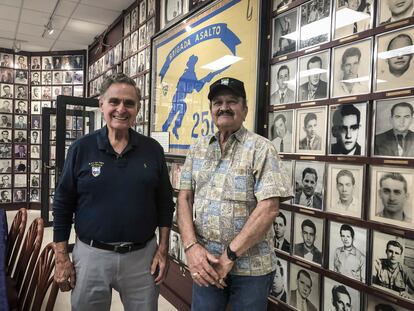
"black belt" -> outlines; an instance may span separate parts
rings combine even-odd
[[[144,248],[146,246],[147,242],[153,238],[153,235],[150,239],[143,243],[123,243],[119,245],[115,245],[103,243],[96,240],[78,237],[80,241],[92,247],[105,250],[112,251],[123,254]]]

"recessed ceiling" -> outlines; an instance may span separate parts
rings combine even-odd
[[[91,44],[96,36],[104,32],[107,27],[127,8],[137,0],[0,0],[0,47],[4,48],[13,49],[14,39],[21,45],[20,49],[29,52],[70,50],[87,49],[88,45]],[[52,35],[46,33],[42,38],[43,32],[57,3],[56,10],[52,20],[54,31]]]

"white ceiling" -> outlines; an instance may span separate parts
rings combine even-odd
[[[14,39],[21,40],[21,50],[31,52],[87,49],[88,45],[91,44],[96,36],[101,34],[121,13],[125,9],[137,0],[18,0],[0,0],[0,47],[12,49]],[[42,34],[55,6],[58,1],[60,1],[53,18],[52,23],[55,30],[51,36],[47,32],[42,39]]]

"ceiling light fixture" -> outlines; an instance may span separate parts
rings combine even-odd
[[[44,31],[43,32],[42,37],[43,39],[47,32],[48,35],[52,35],[54,31],[54,28],[52,24],[52,21],[58,7],[61,0],[57,0],[57,1],[53,10],[49,18],[47,23],[44,27]]]
[[[45,25],[47,31],[49,35],[52,35],[54,31],[53,25],[52,24],[52,20],[50,20],[47,25]]]
[[[21,50],[21,41],[15,40],[14,40],[12,48],[15,53],[19,53]]]

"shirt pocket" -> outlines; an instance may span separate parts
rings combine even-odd
[[[226,176],[223,189],[223,196],[224,200],[233,201],[240,201],[244,202],[254,200],[254,179],[253,174],[251,169],[247,167],[238,167],[234,168],[231,168]]]

